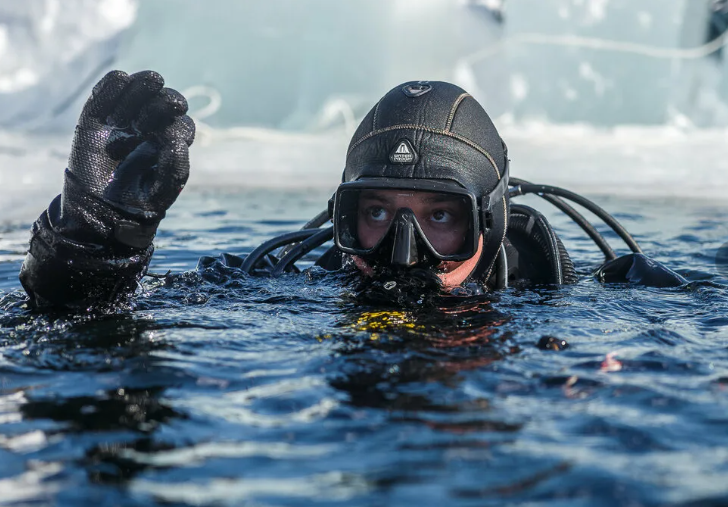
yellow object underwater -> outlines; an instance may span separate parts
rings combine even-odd
[[[409,332],[416,331],[423,331],[426,329],[424,325],[416,323],[413,313],[398,310],[390,311],[379,311],[365,312],[358,316],[355,321],[343,326],[357,332],[365,332],[370,333],[369,339],[375,341],[381,338],[381,333],[403,331]],[[329,339],[333,336],[328,333],[319,337],[319,339]]]

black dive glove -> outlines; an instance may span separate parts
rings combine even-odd
[[[163,78],[155,72],[147,71],[131,75],[113,70],[96,85],[81,114],[74,139],[58,214],[52,224],[56,231],[74,241],[104,246],[112,250],[145,249],[150,246],[159,223],[184,187],[189,175],[189,148],[194,138],[194,124],[187,114],[187,101],[177,91],[164,87]]]
[[[20,280],[36,306],[48,306],[78,308],[113,303],[132,294],[145,271],[153,251],[152,241],[159,223],[184,187],[189,175],[189,148],[194,138],[194,122],[186,115],[187,103],[183,96],[174,90],[163,87],[164,82],[159,74],[149,71],[130,75],[117,70],[106,75],[95,87],[84,107],[77,126],[62,194],[55,199],[33,226],[29,251],[20,273]]]

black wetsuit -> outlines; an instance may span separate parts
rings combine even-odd
[[[121,244],[99,245],[65,237],[53,227],[59,212],[59,200],[57,197],[33,225],[29,251],[20,273],[21,282],[36,306],[83,308],[97,304],[111,303],[129,298],[135,291],[151,259],[153,248],[137,249]],[[504,243],[508,260],[508,285],[553,283],[555,276],[553,265],[539,229],[525,217],[515,213],[511,217],[511,225]],[[317,265],[328,270],[341,269],[346,255],[331,246],[317,261]],[[559,240],[561,273],[564,283],[573,283],[577,279],[571,259]],[[493,273],[488,281],[480,279],[484,270],[479,264],[469,281],[479,282],[486,288],[496,288],[497,273]],[[214,259],[236,269],[243,265],[244,257],[224,254]],[[206,257],[200,260],[202,266],[210,264],[214,258]]]

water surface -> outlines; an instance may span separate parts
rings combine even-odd
[[[486,297],[442,304],[442,308],[410,311],[357,305],[348,296],[340,274],[314,270],[277,279],[249,278],[229,269],[193,271],[201,254],[246,253],[266,238],[298,227],[324,207],[326,192],[244,191],[213,193],[187,192],[172,209],[160,232],[151,271],[188,273],[167,284],[148,279],[133,309],[109,316],[28,313],[17,277],[28,236],[29,223],[4,223],[0,235],[0,504],[119,505],[511,505],[725,505],[728,499],[728,273],[715,267],[715,253],[728,239],[728,205],[706,201],[642,200],[595,196],[634,233],[646,252],[692,280],[688,287],[665,289],[599,285],[588,274],[600,262],[599,250],[567,219],[551,214],[583,278],[576,286],[510,290]],[[565,350],[541,349],[536,344],[548,335],[569,344]]]

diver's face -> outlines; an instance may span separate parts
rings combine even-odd
[[[392,221],[399,209],[408,208],[414,213],[423,232],[436,250],[442,255],[455,254],[463,247],[469,227],[470,211],[461,198],[445,194],[417,191],[389,190],[367,190],[361,192],[359,197],[357,223],[359,243],[366,249],[374,247],[387,232]],[[449,261],[439,263],[437,275],[443,283],[444,288],[451,288],[461,285],[474,270],[482,252],[482,237],[481,235],[476,255],[464,261]],[[365,274],[372,274],[372,268],[360,257],[354,256],[355,265]]]
[[[413,211],[423,232],[437,252],[444,256],[457,253],[463,245],[469,224],[469,211],[461,198],[451,195],[428,192],[393,190],[367,190],[360,193],[358,209],[358,239],[362,246],[367,249],[375,246],[388,230],[392,220],[399,209],[408,208]]]

